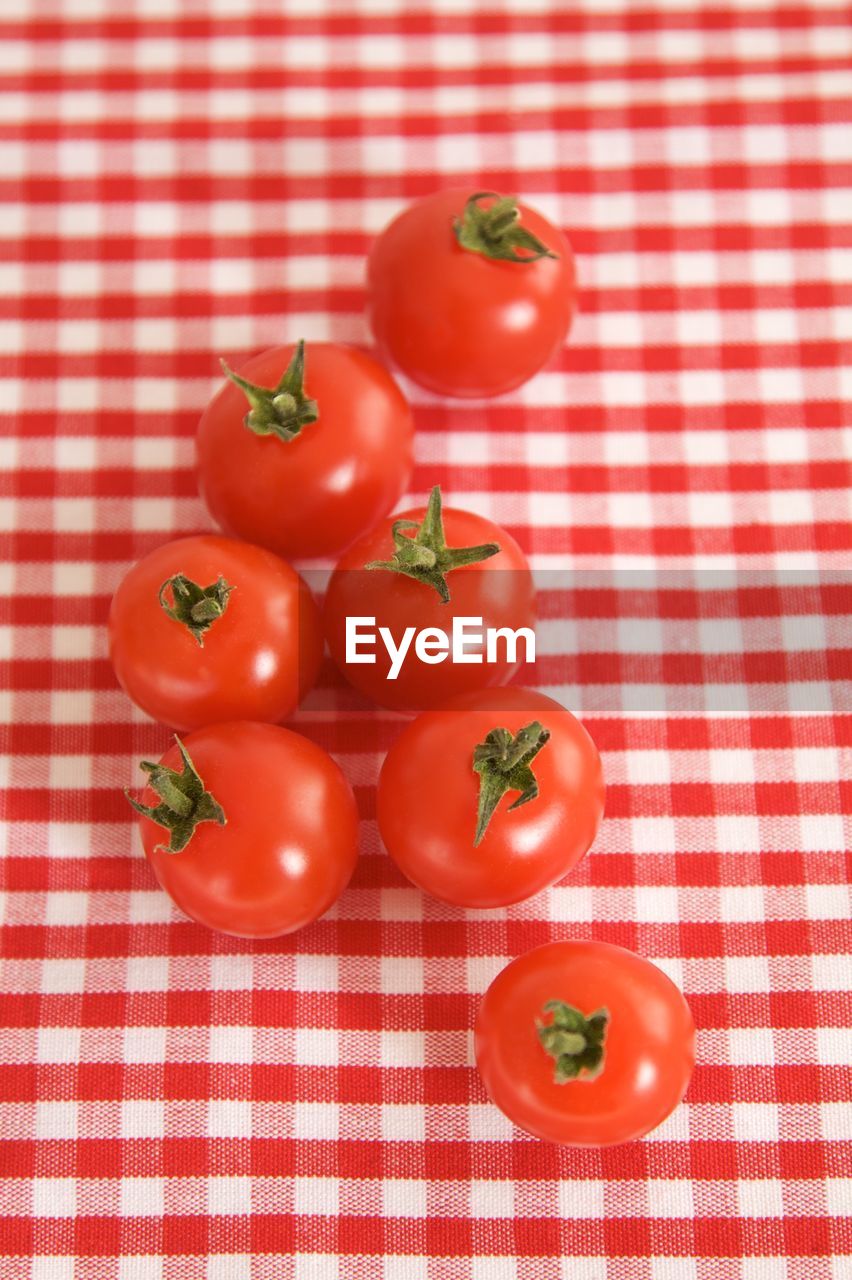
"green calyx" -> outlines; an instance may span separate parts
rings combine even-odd
[[[289,442],[298,436],[306,425],[316,422],[319,416],[318,403],[307,397],[304,391],[305,357],[305,341],[300,340],[289,364],[276,388],[267,388],[254,384],[232,371],[225,361],[221,361],[222,367],[229,379],[244,392],[251,407],[244,419],[244,425],[258,436],[274,435],[284,442]]]
[[[158,763],[142,761],[140,767],[149,774],[148,783],[160,798],[160,803],[155,806],[144,805],[125,792],[128,801],[136,811],[169,831],[169,845],[159,844],[156,849],[171,853],[177,853],[184,849],[191,839],[198,824],[205,821],[213,821],[221,825],[226,825],[226,817],[221,807],[202,782],[183,743],[176,735],[176,740],[183,762],[183,770],[178,772]]]
[[[507,791],[520,791],[520,796],[508,807],[511,811],[535,799],[539,793],[538,783],[530,764],[550,739],[550,732],[535,720],[520,730],[514,737],[508,729],[496,728],[490,731],[483,742],[477,745],[473,754],[473,769],[479,776],[480,783],[477,821],[474,845],[478,847],[500,800]]]
[[[393,523],[391,531],[395,547],[393,559],[385,561],[371,561],[364,566],[369,570],[381,569],[398,573],[430,586],[438,592],[442,603],[448,603],[451,597],[445,576],[455,568],[480,562],[490,558],[500,551],[500,544],[493,543],[461,548],[447,547],[443,526],[441,488],[436,485],[431,492],[426,512],[422,521],[398,520]],[[404,530],[417,530],[413,538],[405,535]]]
[[[554,1081],[558,1084],[563,1084],[582,1076],[591,1081],[603,1071],[605,1051],[604,1043],[610,1016],[607,1008],[600,1008],[587,1017],[574,1007],[558,1000],[550,1000],[543,1006],[543,1012],[553,1014],[550,1023],[536,1022],[539,1040],[542,1046],[555,1062]]]
[[[168,616],[188,629],[199,645],[203,647],[205,633],[226,610],[231,592],[236,589],[221,576],[211,585],[202,587],[183,574],[175,574],[162,584],[159,591],[159,603]],[[166,592],[171,587],[172,603],[167,599]]]
[[[477,192],[468,198],[462,216],[454,220],[453,228],[458,242],[462,248],[496,260],[527,264],[546,257],[556,259],[558,255],[520,223],[520,209],[515,199],[492,192]],[[485,198],[493,202],[484,209],[480,203]]]

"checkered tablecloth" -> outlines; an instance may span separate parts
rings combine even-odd
[[[849,565],[852,347],[852,14],[846,5],[756,1],[695,6],[686,0],[542,1],[321,0],[300,8],[275,0],[4,0],[0,8],[0,539],[3,549],[0,696],[4,720],[0,1006],[0,1274],[3,1280],[847,1280],[852,1273],[848,846],[852,792],[852,707],[841,699],[851,652],[837,630],[849,598],[818,623],[828,698],[793,697],[753,711],[639,711],[585,702],[583,671],[556,645],[539,682],[581,710],[604,755],[609,810],[594,850],[563,884],[517,909],[466,913],[431,902],[404,881],[381,849],[374,818],[374,780],[399,723],[356,702],[328,667],[296,725],[334,752],[357,789],[364,851],[353,884],[327,918],[289,939],[253,944],[214,935],[181,917],[154,883],[121,792],[169,739],[118,692],[105,653],[108,598],[130,563],[162,540],[209,526],[191,471],[194,424],[228,360],[298,336],[370,344],[363,317],[364,257],[373,236],[408,200],[449,183],[521,194],[565,228],[577,252],[582,306],[570,344],[549,369],[507,400],[448,404],[410,387],[418,428],[413,500],[440,481],[449,500],[492,516],[512,531],[539,570],[842,570]],[[561,1149],[526,1138],[489,1105],[472,1063],[471,1029],[478,996],[507,959],[549,938],[603,937],[639,950],[680,982],[698,1023],[698,1064],[687,1102],[649,1139],[609,1151]],[[798,685],[796,607],[771,642],[755,641],[746,679]],[[545,631],[568,597],[550,593]]]

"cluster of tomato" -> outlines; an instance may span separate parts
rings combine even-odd
[[[525,554],[506,531],[472,512],[444,508],[436,486],[426,507],[388,517],[411,476],[413,427],[407,402],[383,366],[359,351],[333,344],[300,344],[260,354],[227,379],[202,416],[196,441],[200,487],[209,509],[226,534],[189,537],[159,547],[131,569],[114,594],[109,623],[110,651],[117,678],[138,707],[182,734],[159,762],[142,762],[148,782],[137,809],[145,852],[161,885],[188,916],[225,933],[260,938],[288,933],[322,916],[345,888],[357,860],[358,817],[352,788],[339,767],[320,746],[281,726],[317,678],[325,642],[351,684],[377,703],[415,715],[390,749],[378,780],[377,816],[382,842],[406,876],[425,891],[459,907],[492,908],[521,902],[561,879],[590,848],[603,813],[604,785],[598,750],[581,724],[557,702],[533,690],[505,686],[520,664],[508,647],[489,662],[443,662],[430,644],[458,618],[475,618],[495,633],[533,627],[535,590]],[[476,1058],[489,1095],[513,1121],[536,1136],[578,1144],[620,1143],[658,1125],[683,1096],[693,1065],[693,1024],[683,996],[659,969],[632,953],[600,942],[562,941],[533,950],[505,967],[484,996],[476,1028]],[[369,256],[370,319],[381,351],[421,384],[451,395],[490,395],[516,387],[543,365],[566,336],[574,308],[573,255],[559,232],[535,212],[493,194],[445,192],[413,205],[385,230]],[[427,639],[396,668],[377,650],[372,661],[347,661],[347,621],[356,617],[394,638],[403,630]],[[321,613],[289,559],[337,557]]]

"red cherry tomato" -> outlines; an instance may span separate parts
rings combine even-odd
[[[598,941],[561,941],[541,946],[515,959],[497,975],[484,996],[476,1022],[475,1045],[477,1065],[490,1098],[514,1124],[534,1136],[556,1142],[584,1146],[614,1145],[640,1137],[661,1123],[679,1103],[688,1087],[695,1060],[693,1019],[683,995],[659,968],[628,950]]]
[[[187,736],[182,745],[190,760],[183,759],[179,744],[168,749],[158,766],[144,765],[158,791],[148,784],[139,803],[149,810],[158,809],[158,821],[142,813],[140,827],[144,849],[159,882],[183,913],[212,929],[237,936],[263,938],[289,933],[317,919],[332,905],[350,879],[357,860],[358,817],[352,789],[337,764],[314,742],[279,726],[245,722],[212,725]],[[186,818],[162,799],[164,777],[191,798]]]
[[[445,190],[411,204],[378,236],[368,260],[368,313],[379,350],[419,384],[441,394],[464,397],[498,395],[520,386],[546,364],[565,340],[577,304],[573,250],[557,228],[530,207],[516,206],[521,220],[512,222],[510,209],[491,194],[473,202],[470,190]],[[455,229],[461,220],[482,247],[522,260],[495,259],[460,243]],[[536,257],[533,249],[512,243],[520,225],[555,256]],[[489,212],[506,234],[488,237]],[[477,233],[485,215],[484,235]]]
[[[414,638],[395,679],[388,678],[394,666],[378,629],[387,628],[398,646],[409,627],[417,633],[431,627],[451,636],[455,617],[482,619],[483,635],[488,628],[532,629],[535,621],[535,591],[528,561],[513,537],[484,517],[464,510],[446,509],[441,514],[440,491],[435,489],[426,508],[418,508],[386,520],[355,543],[341,558],[329,583],[324,606],[325,632],[333,658],[352,685],[369,699],[394,710],[413,711],[436,706],[461,693],[507,683],[525,658],[526,646],[520,640],[514,653],[502,644],[496,647],[496,662],[452,662],[450,653],[441,663],[420,660]],[[424,570],[419,578],[385,568],[364,568],[376,564],[392,565],[428,524],[433,533],[443,519],[439,537],[427,539],[438,551],[438,566],[459,549],[470,549],[482,558],[447,569],[443,576],[436,570]],[[363,645],[363,656],[375,655],[375,664],[346,662],[346,619],[357,618],[375,619],[363,629],[377,633],[376,643]],[[484,657],[485,643],[474,643],[469,652]],[[443,601],[442,588],[450,598]]]
[[[408,403],[387,371],[371,357],[355,349],[334,344],[311,343],[305,348],[304,393],[316,407],[316,420],[304,408],[309,402],[296,396],[296,408],[284,398],[276,409],[270,397],[258,397],[254,420],[262,435],[244,424],[256,406],[241,387],[227,380],[206,409],[198,427],[197,456],[201,492],[212,515],[226,532],[267,547],[289,559],[336,555],[390,511],[408,485],[412,465],[413,425]],[[252,358],[240,370],[240,377],[259,388],[276,388],[298,352],[298,347],[276,347]],[[304,421],[288,422],[301,411]],[[298,434],[285,438],[293,428]]]
[[[274,722],[287,718],[316,680],[323,653],[319,611],[306,585],[292,567],[265,549],[215,535],[201,535],[173,541],[153,550],[129,571],[114,594],[109,617],[109,649],[116,676],[131,700],[151,717],[182,731],[229,719],[244,718]],[[183,601],[187,606],[185,623],[175,617]],[[203,588],[209,593],[201,600],[195,599]]]
[[[387,850],[404,874],[426,892],[455,905],[479,908],[499,907],[523,901],[560,879],[583,857],[596,836],[604,805],[604,788],[599,751],[581,723],[556,701],[530,690],[514,687],[467,694],[444,709],[423,713],[405,728],[388,753],[379,778],[377,808],[379,830]]]

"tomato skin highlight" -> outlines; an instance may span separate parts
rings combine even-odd
[[[446,577],[452,599],[445,605],[431,586],[382,569],[364,570],[367,563],[388,558],[393,549],[391,526],[397,519],[422,520],[426,509],[421,506],[387,519],[356,542],[341,558],[330,580],[324,601],[323,624],[331,655],[346,678],[362,695],[389,709],[412,712],[439,705],[463,692],[505,684],[520,667],[520,659],[510,663],[501,652],[501,660],[492,664],[453,664],[449,658],[437,665],[423,664],[411,649],[396,680],[387,679],[391,661],[380,641],[375,648],[377,662],[371,666],[346,663],[345,622],[347,616],[376,617],[375,628],[388,627],[398,641],[407,627],[434,627],[450,633],[454,616],[482,618],[484,627],[534,628],[536,614],[534,584],[526,557],[512,536],[486,518],[466,511],[445,507],[442,515],[448,543],[454,546],[499,543],[501,551],[489,559],[452,570]]]
[[[130,569],[115,592],[108,617],[109,651],[117,679],[132,701],[151,717],[182,732],[236,717],[277,723],[290,715],[317,678],[323,649],[319,611],[305,583],[287,563],[265,549],[216,535],[202,535],[175,540],[156,548]],[[162,583],[180,572],[204,587],[222,575],[233,588],[222,616],[211,624],[201,647],[188,629],[165,613],[158,600]]]
[[[168,832],[146,816],[139,819],[143,848],[159,883],[185,915],[212,929],[238,937],[269,938],[293,932],[323,915],[349,882],[357,861],[358,816],[352,789],[338,765],[315,743],[281,726],[244,722],[208,726],[182,739],[204,784],[225,812],[227,825],[200,822],[185,849],[174,855],[157,847],[168,842]],[[181,768],[176,744],[163,755],[161,762],[173,769]],[[155,806],[159,799],[150,787],[145,788],[142,802]]]
[[[305,426],[295,439],[285,442],[273,435],[257,436],[243,424],[250,406],[241,389],[226,380],[201,417],[196,440],[199,486],[212,516],[225,532],[269,548],[289,560],[336,555],[390,511],[408,485],[413,461],[413,421],[407,401],[390,375],[375,359],[356,349],[336,344],[307,343],[305,389],[319,405],[319,420]],[[269,349],[239,366],[238,373],[253,383],[275,387],[292,358],[294,344]]]
[[[567,336],[576,308],[577,287],[573,251],[562,233],[539,213],[521,203],[521,222],[559,255],[527,263],[496,261],[460,247],[453,229],[454,219],[461,216],[471,190],[450,188],[411,203],[376,239],[368,259],[368,318],[381,353],[417,383],[440,394],[461,397],[485,397],[507,393],[528,380],[553,357]]]
[[[494,979],[480,1005],[475,1028],[475,1050],[478,1069],[489,1098],[518,1127],[540,1139],[579,1146],[604,1146],[630,1141],[650,1132],[674,1110],[687,1090],[695,1062],[695,1027],[689,1007],[681,992],[659,968],[631,951],[601,941],[569,941],[550,942],[511,961]],[[539,1043],[536,1020],[547,1021],[542,1008],[551,998],[564,1001],[588,1015],[603,1006],[609,1013],[603,1070],[595,1079],[581,1078],[558,1085],[554,1079],[554,1062]]]
[[[470,908],[497,908],[523,901],[563,878],[586,853],[597,833],[604,806],[604,784],[599,754],[589,734],[572,714],[548,696],[527,689],[512,687],[467,694],[439,710],[425,712],[407,725],[388,753],[380,775],[377,798],[379,832],[390,856],[412,883],[443,901]],[[539,786],[539,796],[510,813],[509,806],[518,793],[509,792],[501,800],[478,847],[474,845],[479,784],[472,767],[473,750],[494,727],[504,727],[515,733],[535,718],[552,734],[531,765]]]

